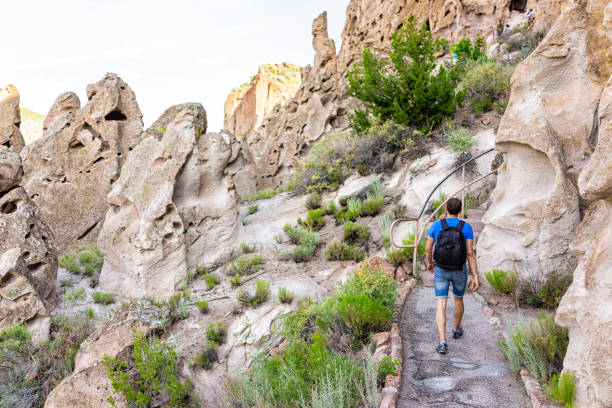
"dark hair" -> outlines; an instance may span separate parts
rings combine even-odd
[[[461,210],[462,206],[461,200],[457,198],[451,198],[447,203],[446,207],[449,214],[454,215],[458,215]]]

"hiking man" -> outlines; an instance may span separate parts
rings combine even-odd
[[[454,297],[454,321],[453,338],[458,340],[463,334],[461,323],[464,311],[463,297],[465,293],[467,282],[467,276],[466,259],[468,259],[473,276],[471,287],[472,291],[476,291],[479,287],[478,274],[475,255],[473,247],[473,229],[468,223],[458,218],[462,205],[461,201],[456,198],[450,198],[446,205],[447,217],[439,220],[434,223],[428,232],[428,238],[426,248],[426,259],[428,271],[434,275],[434,286],[436,301],[436,321],[440,341],[435,350],[441,354],[446,354],[448,347],[446,339],[446,308],[450,283],[452,283],[452,289]],[[432,259],[432,250],[435,242],[435,250]]]

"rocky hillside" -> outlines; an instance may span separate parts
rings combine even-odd
[[[244,140],[246,136],[259,127],[265,118],[274,108],[278,104],[282,105],[290,98],[294,96],[301,83],[301,68],[288,62],[277,64],[269,64],[260,66],[257,72],[250,81],[231,91],[225,102],[225,110],[224,129],[234,135],[237,140]]]

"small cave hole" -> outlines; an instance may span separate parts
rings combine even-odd
[[[22,255],[25,260],[29,259],[29,258],[31,254],[29,251],[26,251],[22,253]]]
[[[72,140],[74,141],[70,142],[69,147],[71,149],[80,149],[84,147],[84,144],[79,140]]]
[[[528,0],[511,0],[510,4],[509,5],[509,12],[516,11],[523,13],[526,11],[527,1]]]
[[[35,262],[37,263],[28,264],[27,267],[30,272],[30,273],[34,274],[34,273],[42,268],[46,265],[44,262]]]
[[[8,140],[1,145],[4,146],[5,146],[10,149],[11,145],[10,140]]]
[[[121,110],[116,109],[107,114],[104,118],[109,121],[123,121],[127,120],[127,118],[125,114],[120,111]]]
[[[104,157],[100,157],[96,159],[92,164],[94,165],[104,160]]]
[[[450,10],[446,10],[445,14],[444,12],[444,17],[448,16],[450,14]]]
[[[5,202],[0,208],[0,212],[3,214],[10,214],[16,211],[17,210],[17,206],[15,202],[13,201],[7,201],[9,202]]]

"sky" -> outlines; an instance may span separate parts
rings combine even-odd
[[[35,0],[31,1],[1,1],[0,6],[0,56],[0,87],[10,84],[15,85],[21,94],[21,106],[46,115],[57,96],[64,91],[76,92],[84,105],[87,101],[85,91],[87,84],[97,82],[109,71],[117,74],[134,90],[147,127],[170,105],[187,102],[201,102],[206,109],[210,131],[219,131],[223,126],[223,105],[230,90],[249,80],[256,72],[258,65],[288,61],[301,66],[313,63],[314,55],[311,31],[312,20],[324,10],[328,11],[328,30],[339,51],[348,0],[146,0]]]

